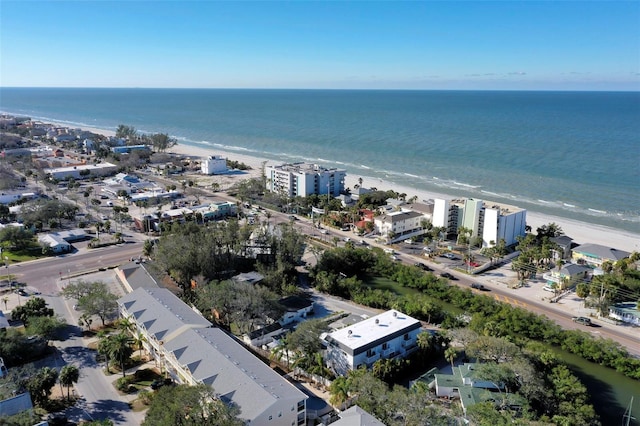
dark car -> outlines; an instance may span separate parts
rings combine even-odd
[[[482,290],[480,291],[485,291],[486,289],[484,286],[484,285],[477,283],[472,283],[471,286],[473,289]]]
[[[441,277],[446,278],[452,280],[456,280],[456,278],[451,274],[447,272],[445,272],[440,274]]]
[[[432,268],[429,267],[423,263],[418,263],[420,262],[416,263],[413,265],[425,271],[432,271]]]
[[[586,317],[573,317],[572,320],[577,323],[588,326],[591,326],[592,324],[591,319]]]

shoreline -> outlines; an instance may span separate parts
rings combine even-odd
[[[534,230],[539,227],[553,222],[559,225],[567,236],[573,239],[575,244],[594,243],[630,252],[640,251],[640,234],[631,232],[616,228],[584,221],[534,211],[527,208],[527,224]],[[173,147],[167,152],[199,158],[205,158],[211,155],[221,155],[226,158],[244,163],[253,169],[246,171],[247,177],[259,176],[262,164],[274,165],[286,163],[286,161],[279,161],[217,148],[208,148],[180,143]],[[407,193],[407,199],[417,195],[419,201],[437,198],[449,199],[466,198],[461,195],[455,195],[410,187],[387,180],[368,176],[347,174],[344,187],[351,188],[362,178],[364,187],[375,187],[381,190],[393,190],[399,193]],[[87,126],[79,126],[78,128],[108,137],[115,136],[115,131]],[[47,123],[63,127],[71,127],[65,123],[52,121]],[[483,201],[496,201],[484,197]],[[221,177],[226,175],[215,175]]]
[[[539,227],[553,222],[559,225],[567,236],[571,237],[576,244],[594,243],[630,252],[640,251],[640,234],[636,234],[610,227],[532,211],[527,209],[527,224],[534,230]],[[282,164],[283,162],[227,151],[221,149],[211,150],[204,148],[190,145],[178,144],[168,152],[195,157],[204,158],[210,155],[220,155],[228,159],[244,163],[252,167],[248,172],[248,177],[259,176],[261,167],[264,162],[268,165]],[[407,199],[415,195],[418,197],[418,202],[435,198],[454,199],[463,197],[453,195],[422,190],[418,190],[389,181],[371,177],[351,175],[347,174],[345,181],[345,187],[351,188],[358,183],[358,178],[363,177],[363,187],[375,187],[380,190],[393,190],[399,193],[407,193]],[[493,201],[488,198],[483,201]]]

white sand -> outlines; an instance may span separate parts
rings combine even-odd
[[[553,222],[559,225],[567,236],[571,237],[576,244],[593,243],[631,252],[640,250],[640,235],[608,227],[555,216],[546,215],[532,211],[527,211],[527,223],[534,231],[539,226]],[[221,155],[228,159],[241,162],[253,168],[244,176],[249,177],[259,176],[264,162],[269,165],[281,164],[281,162],[220,150],[214,150],[186,145],[177,145],[170,150],[179,154],[203,158],[212,155]],[[358,182],[358,178],[362,177],[363,181],[362,186],[366,188],[374,187],[380,190],[388,190],[392,189],[397,192],[407,194],[407,199],[417,195],[419,201],[437,198],[450,199],[461,197],[424,191],[398,185],[391,182],[365,176],[347,175],[345,183],[346,187],[353,188]],[[116,133],[99,129],[84,128],[89,131],[107,136],[112,136]]]
[[[536,212],[527,211],[527,223],[534,230],[540,226],[554,222],[560,226],[567,236],[571,237],[576,244],[593,243],[631,252],[640,250],[640,235],[630,233],[620,230],[603,226],[555,216],[544,215]],[[347,175],[345,182],[346,187],[353,188],[358,182],[358,178],[362,177],[363,181],[362,186],[366,188],[374,187],[380,190],[388,190],[392,189],[400,193],[407,193],[407,200],[415,195],[419,201],[437,198],[452,199],[457,197],[452,195],[429,192],[401,186],[391,182],[365,176]],[[252,167],[252,172],[247,176],[259,176],[262,165],[265,161],[270,165],[282,163],[232,152],[227,152],[219,150],[213,151],[206,149],[183,145],[178,145],[172,148],[172,152],[193,156],[204,157],[215,154],[223,156],[231,160],[242,162]]]

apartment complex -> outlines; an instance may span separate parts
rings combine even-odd
[[[328,194],[335,197],[345,190],[344,181],[346,174],[345,170],[335,168],[327,169],[316,164],[302,163],[294,163],[275,166],[266,166],[265,171],[267,182],[267,190],[289,197],[304,197],[315,194],[319,195]]]
[[[469,199],[457,199],[451,200],[435,199],[432,225],[439,227],[446,227],[448,235],[455,235],[461,226],[471,230],[471,238],[482,237],[484,247],[489,247],[504,239],[507,245],[516,243],[516,237],[525,235],[526,217],[526,210],[514,206],[481,200]]]
[[[216,395],[225,403],[236,405],[240,410],[239,418],[251,425],[287,425],[296,426],[306,424],[306,395],[248,351],[234,338],[217,328],[167,289],[140,287],[118,300],[121,317],[130,319],[146,339],[144,347],[170,377],[179,383],[193,385],[202,383],[212,387]]]
[[[363,367],[371,367],[376,360],[383,359],[403,358],[417,350],[417,336],[420,332],[420,322],[413,318],[396,310],[390,310],[381,314],[325,335],[324,339],[327,344],[326,357],[326,363],[328,367],[333,369],[337,375],[345,375],[348,371]]]
[[[209,175],[226,173],[228,171],[226,159],[221,156],[210,156],[201,162],[201,173],[204,174]]]

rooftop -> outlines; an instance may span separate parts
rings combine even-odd
[[[372,343],[389,335],[400,332],[406,329],[420,328],[420,322],[413,318],[396,310],[390,310],[342,329],[330,333],[328,337],[353,350]]]

